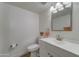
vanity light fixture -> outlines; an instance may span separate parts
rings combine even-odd
[[[50,11],[50,12],[54,13],[58,13],[56,12],[61,11],[65,9],[66,8],[71,7],[71,2],[58,2],[54,5],[56,6],[51,6]]]

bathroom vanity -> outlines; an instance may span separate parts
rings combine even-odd
[[[39,40],[40,50],[40,57],[78,57],[79,55],[79,44],[69,42],[64,40],[64,39],[61,41],[56,40],[56,38],[43,38]]]

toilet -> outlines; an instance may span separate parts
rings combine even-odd
[[[33,44],[27,47],[29,53],[30,52],[31,53],[31,57],[39,57],[39,45],[37,44]]]

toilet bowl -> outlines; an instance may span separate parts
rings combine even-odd
[[[30,51],[31,53],[31,57],[37,57],[39,54],[39,45],[37,44],[33,44],[27,47],[29,53]]]

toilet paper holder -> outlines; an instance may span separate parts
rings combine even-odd
[[[18,46],[18,44],[12,44],[11,43],[10,48],[14,48]]]

